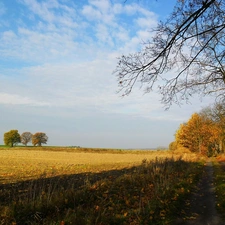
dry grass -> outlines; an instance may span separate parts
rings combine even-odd
[[[129,167],[140,164],[143,159],[151,160],[157,157],[171,157],[173,153],[166,151],[112,151],[109,153],[106,151],[98,152],[84,152],[81,150],[74,149],[74,152],[65,150],[68,150],[64,148],[53,148],[58,151],[47,150],[49,148],[8,148],[10,149],[0,148],[0,183],[14,182],[20,180],[33,179],[43,175],[47,177],[65,174],[88,172],[100,172],[105,170],[118,169]]]
[[[157,157],[162,158],[172,158],[170,157],[178,158],[182,157],[184,160],[191,161],[200,160],[195,154],[178,152],[164,151],[132,151],[106,150],[86,149],[57,148],[32,148],[27,148],[0,148],[0,183],[15,182],[21,180],[33,179],[42,176],[48,177],[65,174],[74,174],[84,172],[99,172],[107,170],[127,168],[141,164],[143,159],[152,160]]]

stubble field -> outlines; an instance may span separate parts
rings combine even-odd
[[[97,149],[53,148],[48,147],[36,148],[0,148],[0,225],[47,224],[45,225],[58,224],[62,225],[71,224],[87,225],[128,224],[171,224],[175,215],[181,211],[181,205],[202,172],[202,160],[194,154],[188,153],[175,153],[168,151],[133,151]]]
[[[152,160],[158,157],[164,158],[169,157],[180,157],[180,154],[174,155],[173,153],[166,151],[139,151],[131,150],[133,151],[117,150],[91,149],[61,148],[50,148],[46,147],[38,148],[21,148],[18,147],[14,148],[0,148],[0,183],[9,183],[17,181],[37,178],[41,176],[52,176],[75,173],[88,172],[99,172],[107,170],[127,168],[141,164],[142,160]]]

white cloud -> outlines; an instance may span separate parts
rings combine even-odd
[[[5,104],[9,102],[12,104],[33,104],[41,106],[45,106],[47,104],[54,107],[71,108],[76,108],[78,107],[84,111],[92,109],[95,111],[106,113],[126,114],[134,116],[144,117],[148,118],[151,112],[158,109],[162,109],[162,107],[156,98],[157,95],[153,96],[154,101],[151,102],[151,107],[147,108],[146,100],[148,97],[142,95],[141,91],[135,90],[135,94],[133,94],[129,97],[122,98],[116,93],[117,87],[116,79],[111,73],[115,66],[115,58],[113,62],[110,57],[103,60],[96,60],[77,64],[73,63],[55,64],[48,64],[41,66],[36,66],[24,68],[17,72],[26,78],[16,83],[16,81],[12,86],[12,79],[6,79],[2,76],[1,78],[4,82],[1,88],[4,92],[10,91],[13,96],[3,96],[5,100],[0,102]],[[22,98],[18,96],[28,96],[30,97]]]
[[[76,27],[77,24],[74,19],[76,15],[76,13],[75,9],[64,4],[65,5],[58,3],[60,2],[56,0],[52,0],[40,2],[35,0],[21,0],[21,2],[25,5],[36,15],[41,19],[46,22],[51,23],[55,23],[59,25],[62,25],[67,26],[72,28]],[[57,13],[58,10],[61,10],[61,13]]]
[[[126,14],[127,12],[128,15],[132,15],[136,13],[139,8],[140,7],[136,4],[127,4],[129,5],[125,4],[124,9]]]
[[[24,97],[19,95],[4,93],[0,93],[0,104],[13,105],[24,105],[41,106],[49,106],[50,104],[46,102],[42,101],[36,101],[35,99],[27,98],[29,97]]]
[[[97,8],[101,11],[106,14],[107,13],[110,11],[111,11],[111,5],[109,0],[100,0],[102,1],[98,0],[89,0],[89,3]]]
[[[101,12],[95,9],[91,6],[89,5],[85,5],[87,6],[84,6],[82,11],[83,15],[85,15],[88,20],[93,20],[93,19],[97,20],[95,19],[101,20],[101,14],[102,16]]]
[[[112,7],[112,9],[113,13],[117,14],[121,14],[123,12],[123,8],[122,4],[115,3]]]
[[[60,2],[56,0],[52,1],[20,0],[28,10],[23,16],[18,19],[17,29],[7,30],[0,35],[0,50],[2,58],[15,59],[39,64],[48,62],[75,61],[85,60],[96,58],[101,52],[105,52],[122,50],[125,45],[124,52],[128,48],[136,49],[140,42],[145,41],[149,35],[146,30],[155,20],[154,14],[134,4],[114,4],[110,1],[106,0],[102,1],[92,1],[80,8],[71,1],[66,1],[71,5],[66,5],[64,1]],[[147,26],[147,21],[154,21],[146,28],[141,22],[142,20]],[[31,22],[31,26],[27,26],[27,20]],[[90,21],[86,21],[85,17],[90,19]]]
[[[20,71],[20,74],[24,74],[27,80],[23,80],[23,85],[18,88],[11,85],[11,80],[5,81],[3,90],[5,91],[9,90],[10,85],[14,94],[8,98],[4,98],[10,100],[0,101],[0,103],[23,104],[39,106],[47,106],[76,110],[79,108],[79,112],[88,113],[93,112],[128,116],[140,118],[146,118],[150,120],[183,120],[184,116],[180,115],[175,117],[176,111],[171,111],[165,112],[159,100],[160,100],[159,96],[155,93],[151,93],[151,95],[143,95],[141,91],[136,88],[130,96],[122,98],[116,93],[117,86],[115,78],[112,76],[111,72],[115,64],[107,60],[94,60],[96,61],[76,64],[62,64],[58,65],[50,64],[43,66],[25,68]],[[18,96],[29,96],[29,98],[22,98]]]
[[[157,21],[154,14],[150,14],[149,16],[143,17],[138,18],[135,22],[136,22],[139,27],[144,29],[147,30],[149,29],[149,32],[151,28],[157,25]]]
[[[83,8],[82,13],[90,20],[96,20],[96,21],[104,24],[108,24],[113,25],[115,21],[115,17],[114,13],[113,8],[109,0],[100,0],[102,1],[96,0],[90,0],[88,5],[85,5]]]

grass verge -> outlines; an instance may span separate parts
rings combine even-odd
[[[222,162],[214,161],[214,173],[215,181],[214,179],[215,185],[216,194],[217,200],[217,204],[216,206],[218,211],[224,220],[225,220],[225,162]]]

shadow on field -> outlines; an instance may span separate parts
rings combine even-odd
[[[196,183],[198,183],[203,173],[206,180],[211,174],[211,170],[208,172],[209,165],[205,165],[195,162],[189,162],[185,161],[180,158],[175,160],[174,158],[156,159],[152,161],[143,160],[141,165],[123,169],[117,170],[102,171],[97,173],[91,172],[67,175],[62,175],[49,178],[41,177],[37,179],[9,184],[0,184],[0,225],[14,224],[19,225],[56,224],[65,225],[69,224],[90,225],[109,225],[152,224],[156,225],[171,224],[176,218],[186,216],[181,214],[187,199],[190,195],[194,188]]]
[[[97,173],[88,172],[84,173],[73,174],[67,175],[61,175],[47,178],[43,178],[35,179],[7,184],[0,184],[0,198],[1,206],[5,205],[5,206],[10,204],[14,202],[20,201],[26,198],[30,199],[40,195],[44,192],[46,193],[56,191],[64,191],[64,189],[68,189],[72,188],[76,190],[82,189],[83,187],[88,185],[90,186],[94,183],[101,180],[108,179],[113,180],[125,174],[129,174],[135,171],[138,167],[133,167],[128,169],[114,170],[105,171]]]

